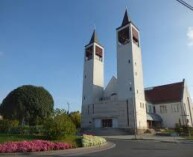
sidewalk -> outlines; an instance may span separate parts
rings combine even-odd
[[[52,151],[38,152],[34,152],[18,153],[0,153],[0,156],[7,156],[5,157],[10,156],[19,157],[23,156],[21,157],[29,156],[33,157],[40,156],[56,156],[54,155],[59,156],[57,155],[66,156],[73,156],[86,154],[91,153],[107,150],[115,147],[116,145],[114,143],[108,142],[107,143],[100,146],[84,147],[72,149],[62,150]]]
[[[173,142],[175,143],[187,141],[187,140],[182,137],[177,136],[175,137],[167,136],[163,136],[147,135],[137,135],[136,138],[138,140],[154,140],[162,142]],[[135,138],[135,136],[133,135],[120,135],[116,136],[103,136],[104,138],[109,139],[115,139],[130,140],[134,140]],[[193,142],[193,141],[188,140],[189,142]]]

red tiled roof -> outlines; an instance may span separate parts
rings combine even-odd
[[[145,95],[146,101],[151,103],[153,104],[157,104],[169,102],[177,102],[182,100],[183,92],[184,82],[177,82],[179,83],[175,83],[166,85],[158,86],[147,89],[145,89]]]

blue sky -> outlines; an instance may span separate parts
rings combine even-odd
[[[0,103],[10,91],[22,85],[30,84],[45,87],[53,96],[55,103],[55,107],[63,108],[67,109],[67,102],[70,102],[70,110],[80,110],[81,106],[82,85],[83,61],[84,47],[89,41],[95,25],[99,40],[105,49],[105,86],[112,76],[116,74],[116,38],[115,29],[121,25],[126,6],[130,17],[140,30],[143,61],[144,79],[145,87],[160,85],[180,81],[185,77],[193,98],[193,74],[192,70],[193,66],[193,12],[189,10],[174,0],[104,0],[82,0],[80,1],[74,0],[0,0]],[[193,0],[186,0],[189,4],[193,5]]]

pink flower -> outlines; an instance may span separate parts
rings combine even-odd
[[[62,150],[72,148],[72,145],[66,143],[56,142],[52,142],[44,140],[32,140],[34,141],[30,141],[14,142],[9,142],[2,144],[0,144],[0,153],[6,153],[23,152],[29,152],[40,151],[57,150]]]

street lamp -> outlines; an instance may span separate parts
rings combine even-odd
[[[70,108],[70,104],[71,103],[67,102],[68,108],[68,113],[69,115]]]

